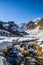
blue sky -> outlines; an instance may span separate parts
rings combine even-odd
[[[42,18],[43,16],[43,0],[0,0],[0,20],[4,21],[5,22],[9,21],[13,21],[18,24],[20,23],[24,23],[25,21],[25,23],[29,22],[29,21],[34,19],[37,18]]]

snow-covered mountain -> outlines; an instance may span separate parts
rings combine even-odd
[[[15,36],[22,36],[27,34],[24,30],[12,21],[6,22],[4,22],[0,21],[0,35],[5,36],[3,35],[8,36],[12,36],[10,37]],[[4,31],[3,32],[3,30],[4,30]],[[2,33],[1,34],[1,32],[2,32]],[[8,34],[8,32],[9,32],[9,33]]]
[[[26,42],[27,39],[27,43],[29,40],[29,43],[32,43],[33,40],[35,44],[36,43],[42,47],[43,49],[43,42],[42,44],[43,38],[43,18],[36,18],[36,19],[27,23],[22,23],[18,25],[13,22],[9,21],[11,22],[4,22],[0,21],[0,36],[4,37],[2,36],[11,37],[12,37],[12,39],[15,39],[19,41],[20,42]],[[14,37],[15,38],[13,38],[13,37]],[[8,38],[8,40],[9,40],[9,39]]]
[[[26,28],[25,33],[26,31],[29,35],[24,36],[26,37],[30,37],[28,38],[38,39],[34,41],[36,42],[34,44],[37,42],[37,44],[41,46],[43,49],[43,41],[42,43],[43,39],[43,18],[38,18],[34,20],[29,22],[26,26]]]
[[[26,32],[30,34],[36,35],[43,31],[43,18],[38,18],[34,20],[29,22],[26,27],[27,27]]]
[[[20,23],[19,26],[20,30],[25,31],[27,23]]]
[[[38,37],[39,35],[39,37],[43,35],[42,32],[43,34],[43,18],[36,18],[36,19],[27,23],[22,23],[18,25],[13,22],[14,21],[4,22],[0,21],[0,35],[7,35],[8,33],[8,36],[22,36],[29,35],[33,35]],[[2,32],[2,33],[1,34],[1,32]]]

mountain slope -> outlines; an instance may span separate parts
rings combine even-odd
[[[24,42],[29,41],[29,43],[33,43],[32,40],[33,42],[34,40],[34,44],[38,44],[39,45],[43,48],[43,41],[42,43],[43,39],[43,18],[38,18],[36,19],[25,24],[26,23],[22,23],[18,25],[13,22],[8,23],[10,22],[2,22],[1,20],[0,25],[0,36],[4,37],[2,36],[6,37],[5,36],[8,38],[10,37],[13,39],[17,38],[16,39],[18,38],[19,42]],[[12,37],[13,37],[14,38],[12,38]],[[24,38],[25,38],[25,39],[24,40]],[[9,41],[10,41],[10,40],[9,39]],[[7,40],[7,42],[8,42],[8,41]],[[26,42],[26,44],[27,44],[27,43]]]
[[[21,29],[18,25],[13,22],[14,21],[4,22],[0,21],[0,28],[1,32],[0,30],[1,35],[5,34],[3,35],[7,34],[6,35],[8,34],[10,36],[22,36],[27,34],[25,31]],[[8,31],[9,33],[10,34],[7,33]],[[2,31],[3,33],[1,33]],[[4,29],[4,32],[3,31]],[[7,31],[7,32],[6,33],[6,31]]]
[[[13,36],[11,35],[18,36],[23,36],[31,34],[30,35],[38,36],[38,34],[41,34],[42,36],[41,31],[43,31],[43,18],[38,18],[34,20],[27,23],[22,23],[18,25],[16,24],[12,21],[4,22],[0,21],[0,30],[2,30],[3,31],[4,29],[3,35],[4,33],[5,35],[8,31],[11,36]],[[1,34],[1,31],[0,32]],[[6,33],[6,31],[7,31],[7,32]]]

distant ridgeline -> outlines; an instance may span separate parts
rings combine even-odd
[[[14,21],[2,22],[2,21],[0,21],[0,36],[16,37],[15,36],[24,36],[24,35],[29,35],[30,33],[29,32],[30,32],[34,34],[33,31],[37,31],[37,30],[40,31],[43,30],[43,18],[38,18],[34,20],[27,23],[22,23],[18,25],[14,23]],[[36,29],[38,29],[36,30]]]

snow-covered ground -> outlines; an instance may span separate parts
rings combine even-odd
[[[31,36],[33,35],[26,35],[28,36],[20,37],[8,37],[0,36],[0,49],[1,47],[6,48],[4,47],[10,45],[14,42],[15,44],[18,40],[18,42],[27,41],[31,41],[26,44],[29,44],[31,42],[32,43],[31,39],[32,40],[36,40],[37,39],[38,42],[36,43],[39,45],[43,48],[43,44],[40,43],[43,41],[43,37],[36,38],[35,35]],[[35,44],[35,43],[34,42],[34,44]]]
[[[41,45],[41,43],[43,40],[43,30],[40,30],[39,27],[41,26],[37,26],[33,29],[25,29],[26,25],[26,23],[24,27],[24,24],[21,24],[18,29],[21,31],[24,31],[30,34],[26,35],[21,36],[23,37],[16,37],[18,36],[12,37],[10,37],[0,36],[0,47],[6,45],[12,44],[14,42],[19,41],[17,42],[28,41],[35,40],[36,42],[36,38],[38,42],[36,43],[39,45],[43,48],[43,42]],[[37,25],[38,23],[41,19],[42,18],[38,18],[32,21],[33,22]],[[5,31],[5,32],[10,33],[6,31],[4,30],[0,30],[0,32],[1,32]],[[34,44],[35,44],[35,43],[34,42]]]

